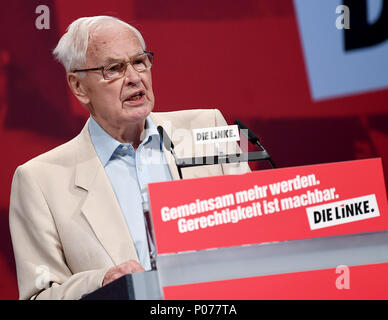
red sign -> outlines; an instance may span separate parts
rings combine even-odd
[[[149,184],[150,202],[158,254],[172,253],[266,242],[291,240],[384,230],[388,229],[388,220],[387,199],[381,162],[380,158],[372,159],[258,171],[246,174],[182,180]]]

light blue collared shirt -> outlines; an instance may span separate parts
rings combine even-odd
[[[146,123],[145,130],[143,134],[144,138],[136,151],[130,143],[122,143],[118,141],[111,136],[90,116],[89,127],[89,131],[93,145],[100,160],[110,181],[124,216],[136,249],[141,265],[146,271],[151,269],[148,242],[142,203],[148,204],[148,197],[146,189],[148,183],[173,180],[164,155],[160,139],[158,132],[150,117],[146,117]]]

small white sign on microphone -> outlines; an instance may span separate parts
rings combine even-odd
[[[211,127],[209,128],[193,129],[194,142],[197,144],[215,143],[222,142],[239,141],[240,139],[238,127],[237,125],[230,125],[232,126]]]

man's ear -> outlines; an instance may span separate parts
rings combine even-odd
[[[81,82],[80,75],[75,73],[67,73],[67,81],[69,86],[71,90],[75,96],[82,104],[87,105],[91,102],[88,95],[82,83]]]

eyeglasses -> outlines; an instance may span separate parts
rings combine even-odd
[[[150,51],[143,51],[145,52],[132,58],[131,57],[129,61],[125,61],[110,63],[104,66],[94,68],[82,69],[75,70],[72,72],[77,72],[94,71],[101,70],[104,80],[115,80],[123,77],[126,72],[128,64],[132,64],[131,65],[135,71],[139,72],[143,72],[150,69],[152,67],[154,58],[154,53]]]

